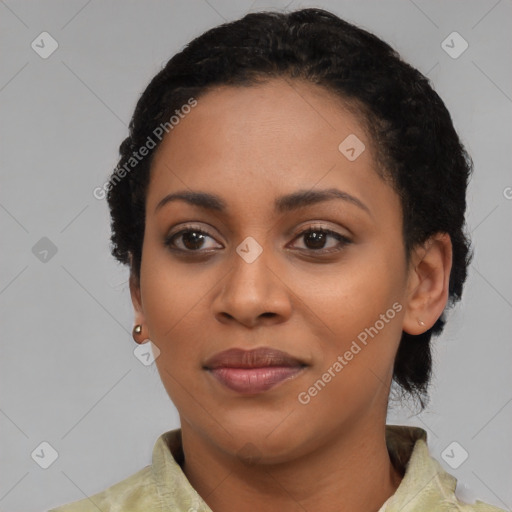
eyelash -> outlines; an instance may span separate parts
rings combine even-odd
[[[320,233],[331,236],[339,241],[339,248],[321,249],[316,250],[307,248],[298,250],[302,252],[307,252],[317,254],[326,254],[339,252],[346,246],[353,242],[345,236],[333,231],[320,226],[311,226],[306,229],[296,234],[293,239],[293,241],[310,233]],[[164,241],[164,245],[172,251],[182,253],[199,254],[203,253],[203,255],[217,250],[216,249],[202,250],[201,249],[195,250],[182,249],[173,246],[173,240],[186,233],[193,232],[213,238],[209,233],[198,227],[190,225],[177,232],[167,236]]]

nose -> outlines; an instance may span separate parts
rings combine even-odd
[[[214,314],[218,321],[222,323],[238,322],[247,327],[253,328],[261,324],[269,325],[282,323],[290,317],[292,309],[291,292],[289,281],[286,274],[285,265],[279,263],[278,258],[272,257],[271,249],[264,249],[256,259],[246,258],[234,251],[231,270],[227,274],[214,298],[213,303]]]

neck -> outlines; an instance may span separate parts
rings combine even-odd
[[[238,512],[247,508],[248,503],[252,510],[264,510],[270,512],[291,512],[309,510],[321,510],[325,512],[377,512],[388,498],[394,494],[403,476],[392,466],[386,444],[384,423],[368,422],[364,428],[359,426],[327,440],[323,446],[311,453],[281,464],[244,463],[237,457],[230,456],[190,429],[182,426],[183,449],[185,454],[184,472],[191,484],[213,510],[220,512]]]

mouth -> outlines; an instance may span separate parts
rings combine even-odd
[[[257,394],[271,389],[283,382],[298,376],[309,365],[285,352],[265,347],[253,350],[231,349],[216,354],[206,362],[203,368],[227,388],[242,394]]]

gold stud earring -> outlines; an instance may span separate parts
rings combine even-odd
[[[135,342],[140,344],[141,342],[137,340],[136,336],[139,335],[142,331],[142,325],[140,324],[138,324],[134,326],[132,333],[133,338]]]
[[[418,319],[418,324],[423,327],[426,325],[422,320]]]

